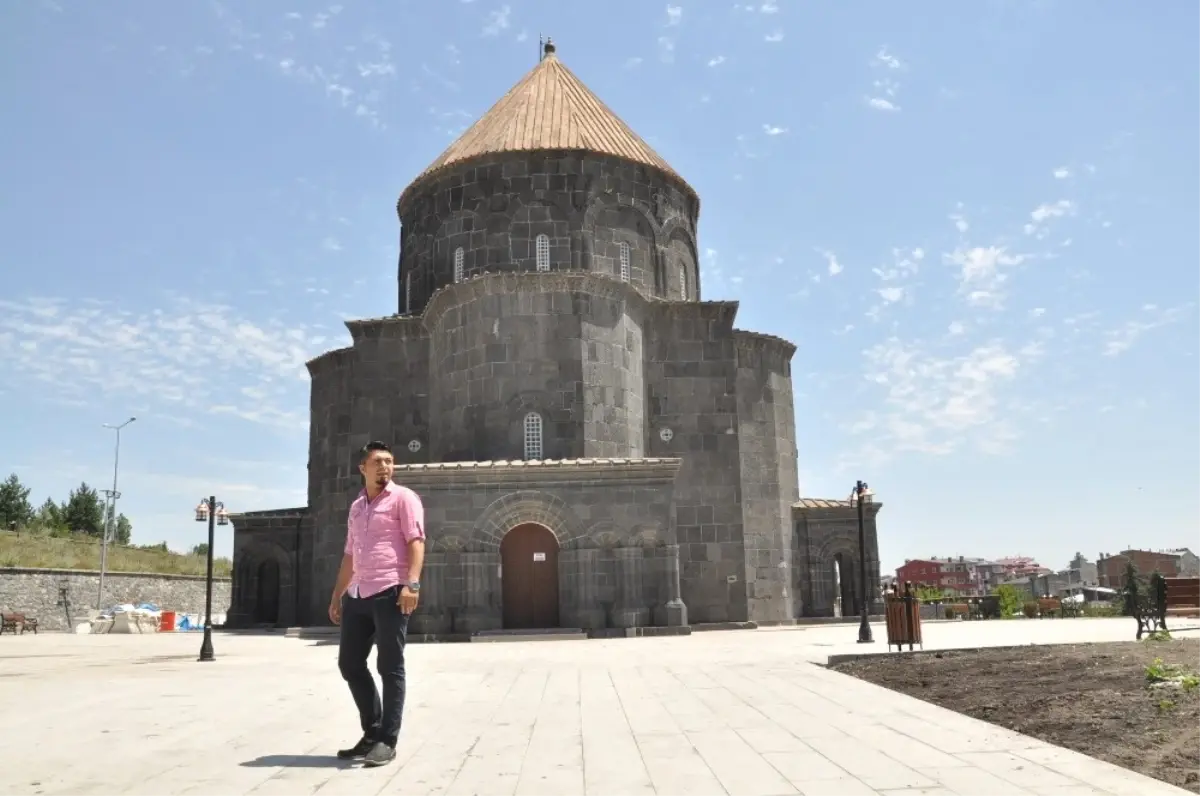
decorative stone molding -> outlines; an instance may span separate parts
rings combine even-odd
[[[484,550],[498,550],[503,536],[514,527],[527,523],[535,523],[547,528],[554,534],[561,548],[572,546],[585,535],[582,523],[569,506],[560,498],[544,492],[528,490],[510,493],[492,502],[481,514],[472,527],[470,543]]]

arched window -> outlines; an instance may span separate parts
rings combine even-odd
[[[536,270],[543,272],[550,270],[550,243],[547,234],[538,234],[535,240],[536,266]]]
[[[618,244],[619,254],[620,279],[627,283],[630,279],[630,265],[631,255],[629,243],[623,241]]]
[[[461,247],[457,247],[454,252],[453,261],[453,274],[455,283],[461,282],[463,278],[464,260],[464,249]]]
[[[524,417],[524,460],[543,460],[543,427],[541,415],[535,412],[531,412]]]
[[[687,270],[685,265],[681,264],[679,266],[679,284],[680,300],[688,300]]]

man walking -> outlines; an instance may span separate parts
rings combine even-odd
[[[338,665],[358,709],[363,736],[353,747],[336,752],[339,759],[361,759],[366,766],[381,766],[393,761],[401,725],[405,696],[404,650],[409,616],[417,608],[424,555],[424,514],[421,499],[410,489],[393,483],[394,458],[386,443],[370,442],[361,449],[359,469],[366,485],[349,509],[345,548],[329,607],[330,620],[341,626]],[[382,704],[366,662],[373,642],[377,651],[377,667],[382,683]]]

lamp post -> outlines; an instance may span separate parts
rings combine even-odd
[[[859,537],[860,589],[860,623],[858,640],[859,644],[873,643],[873,638],[869,620],[869,614],[867,580],[867,552],[864,515],[864,503],[871,499],[872,493],[864,481],[858,480],[851,497],[857,508],[858,533]]]
[[[201,500],[195,510],[195,521],[200,522],[208,521],[208,534],[206,572],[206,604],[202,646],[200,651],[199,662],[210,662],[215,660],[211,634],[214,547],[215,525],[228,525],[228,514],[223,503],[216,500],[215,495]]]
[[[106,571],[108,543],[115,527],[116,511],[116,505],[120,494],[117,490],[118,480],[120,441],[121,430],[136,420],[135,416],[117,425],[103,424],[104,428],[114,430],[116,434],[112,490],[106,490],[109,508],[102,534],[101,556],[99,582],[96,609],[103,610],[103,599]]]

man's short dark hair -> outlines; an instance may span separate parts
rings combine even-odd
[[[391,454],[392,452],[389,446],[385,443],[381,441],[372,441],[364,445],[360,451],[360,463],[365,461],[373,452],[380,451]]]

